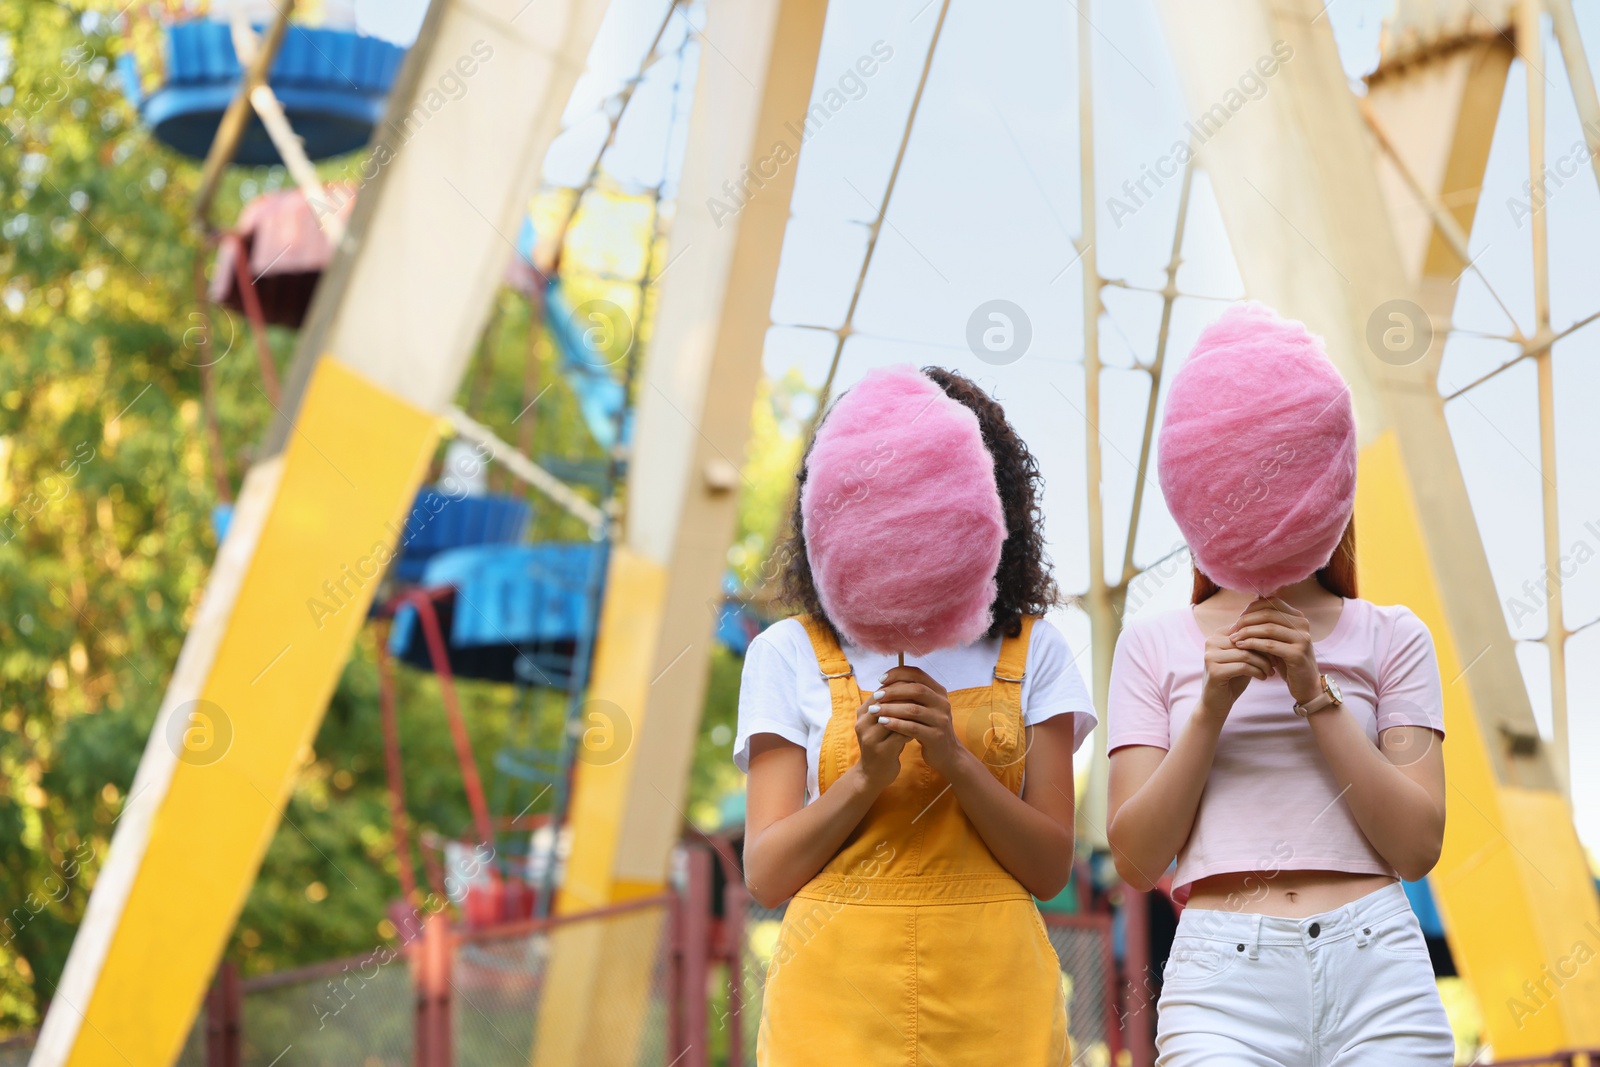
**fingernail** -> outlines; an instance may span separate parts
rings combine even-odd
[[[879,684],[881,685],[885,683],[887,678],[887,671],[879,677]]]
[[[873,699],[877,700],[881,700],[885,695],[885,691],[880,689],[872,694]]]
[[[868,710],[870,714],[877,714],[880,710],[880,705],[876,704],[873,704],[869,706]]]

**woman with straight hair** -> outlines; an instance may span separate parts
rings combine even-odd
[[[1445,823],[1442,692],[1430,631],[1407,607],[1377,605],[1358,597],[1353,514],[1357,450],[1349,390],[1312,334],[1258,304],[1243,304],[1206,329],[1169,393],[1160,439],[1159,475],[1168,506],[1190,546],[1196,568],[1190,606],[1127,625],[1115,650],[1107,712],[1110,755],[1109,837],[1118,871],[1135,888],[1150,889],[1175,859],[1174,899],[1184,906],[1158,1001],[1158,1067],[1206,1064],[1339,1067],[1448,1066],[1455,1051],[1423,936],[1399,880],[1424,878],[1439,858]]]

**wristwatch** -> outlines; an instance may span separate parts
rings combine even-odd
[[[1294,708],[1295,713],[1303,718],[1331,707],[1336,707],[1342,704],[1342,695],[1336,682],[1324,673],[1321,677],[1322,691],[1306,703],[1295,703]]]

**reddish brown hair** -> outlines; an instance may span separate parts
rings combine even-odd
[[[1356,538],[1355,523],[1353,513],[1340,540],[1327,564],[1316,572],[1317,579],[1324,588],[1343,598],[1352,599],[1357,597]],[[1219,586],[1196,567],[1192,570],[1194,579],[1191,603],[1198,604],[1218,592]]]

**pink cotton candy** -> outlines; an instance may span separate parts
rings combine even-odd
[[[972,643],[988,631],[997,588],[995,577],[1007,531],[990,453],[984,444],[977,416],[922,373],[907,365],[873,370],[834,404],[819,430],[809,457],[801,504],[808,559],[821,604],[836,628],[851,643],[873,652],[918,654]]]
[[[1187,541],[1199,569],[1222,587],[1262,594],[1306,578],[1328,563],[1353,511],[1357,467],[1356,435],[1349,388],[1327,357],[1321,341],[1296,321],[1285,320],[1259,302],[1232,306],[1204,332],[1169,390],[1159,442],[1159,479],[1169,509]]]

